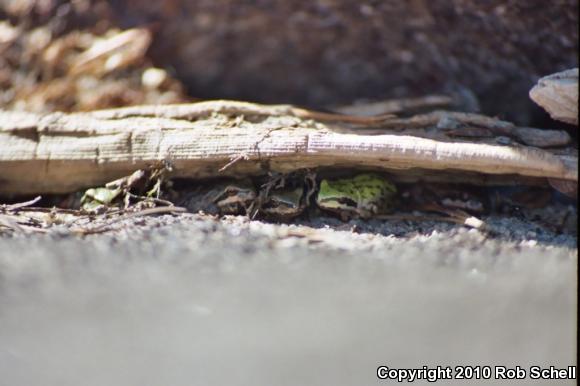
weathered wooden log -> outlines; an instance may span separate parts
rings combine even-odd
[[[258,175],[271,171],[286,172],[304,168],[327,167],[357,167],[396,171],[421,169],[454,173],[459,171],[502,176],[510,175],[567,180],[577,184],[577,155],[572,151],[560,150],[560,154],[515,143],[509,146],[498,144],[495,138],[460,139],[443,137],[439,133],[430,138],[426,130],[422,136],[409,136],[405,128],[391,128],[378,135],[365,135],[350,126],[368,119],[312,112],[287,106],[267,106],[228,101],[216,101],[178,106],[146,106],[72,114],[55,113],[46,115],[10,112],[0,112],[0,195],[70,192],[90,186],[96,186],[128,174],[135,170],[164,162],[172,166],[171,176],[198,178],[204,177]],[[375,117],[369,120],[374,124],[381,120]]]
[[[530,94],[531,99],[547,111],[553,119],[562,121],[571,124],[578,125],[579,70],[577,68],[560,72],[541,78],[536,85],[531,89]]]

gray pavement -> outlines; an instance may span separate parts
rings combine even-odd
[[[133,226],[114,234],[97,235],[83,238],[57,235],[0,236],[0,386],[131,385],[360,385],[397,384],[392,380],[377,380],[376,367],[415,368],[426,366],[520,366],[527,370],[531,365],[564,367],[576,364],[577,251],[574,237],[564,237],[552,242],[529,239],[487,238],[478,231],[449,226],[400,238],[368,232],[267,224],[235,218],[219,221],[192,215],[134,220]],[[481,381],[442,380],[434,384],[508,384],[493,379]],[[513,384],[576,384],[573,380],[531,382],[529,377]]]

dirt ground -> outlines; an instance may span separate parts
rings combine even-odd
[[[479,365],[500,366],[575,366],[577,255],[575,234],[555,235],[532,223],[505,218],[486,219],[505,235],[489,237],[477,230],[446,224],[371,223],[364,227],[321,218],[311,226],[261,223],[240,217],[215,218],[190,214],[134,219],[117,232],[83,238],[55,233],[40,236],[6,235],[0,239],[0,385],[141,385],[145,384],[204,385],[378,384],[376,373],[377,366],[403,367]],[[492,379],[481,384],[501,383]]]

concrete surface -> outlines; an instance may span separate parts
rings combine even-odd
[[[377,366],[415,368],[426,366],[544,366],[576,366],[577,251],[574,236],[561,238],[552,243],[530,239],[487,238],[478,231],[451,226],[402,237],[344,230],[268,224],[233,217],[220,221],[193,215],[137,219],[132,227],[116,233],[79,238],[54,234],[42,236],[4,235],[0,240],[0,386],[130,385],[357,385],[396,384],[394,380],[377,380]],[[436,384],[506,384],[493,379],[477,382],[442,380]],[[532,383],[529,378],[513,384],[574,384],[575,380]]]

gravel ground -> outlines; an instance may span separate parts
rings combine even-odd
[[[377,366],[416,368],[427,366],[551,366],[576,365],[577,246],[575,233],[556,235],[530,222],[499,217],[486,219],[501,236],[488,237],[478,231],[442,223],[348,223],[322,218],[305,225],[269,224],[237,217],[215,218],[187,214],[133,219],[118,232],[84,237],[64,236],[57,231],[44,236],[4,235],[0,240],[0,385],[358,385],[392,383],[376,379]],[[540,381],[534,384],[575,384],[561,380],[556,382]],[[481,384],[501,383],[493,378]]]

